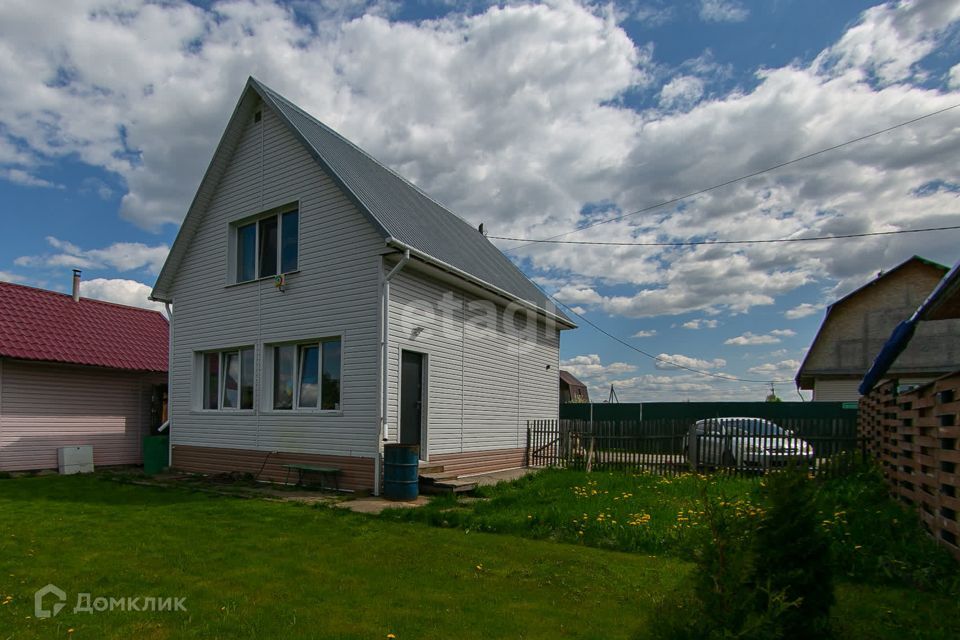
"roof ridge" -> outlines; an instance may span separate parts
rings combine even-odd
[[[251,77],[254,83],[266,92],[270,94],[271,98],[280,100],[293,109],[340,140],[372,162],[415,190],[421,195],[439,207],[472,230],[476,230],[473,225],[411,181],[379,160],[331,127],[315,117],[284,96],[272,89],[255,78]]]
[[[148,309],[141,307],[88,297],[81,296],[79,302],[93,303],[101,305],[107,305],[133,311],[158,315],[166,321],[167,319],[164,313],[157,310]],[[7,286],[30,290],[46,295],[72,298],[72,294],[14,282],[0,280],[0,286]]]

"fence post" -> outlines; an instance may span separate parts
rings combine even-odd
[[[525,468],[530,466],[531,450],[531,429],[530,422],[528,419],[527,423],[526,434],[526,444],[524,464]]]
[[[595,441],[595,435],[591,429],[590,442],[585,469],[588,474],[592,471],[594,453]]]

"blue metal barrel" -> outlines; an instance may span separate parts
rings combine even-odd
[[[388,500],[403,501],[411,501],[417,498],[419,491],[418,469],[419,461],[419,445],[408,445],[392,443],[384,446],[384,495]]]

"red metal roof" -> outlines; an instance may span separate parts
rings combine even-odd
[[[0,357],[89,365],[131,370],[165,372],[168,367],[168,322],[160,312],[84,298],[76,303],[70,295],[0,281]]]

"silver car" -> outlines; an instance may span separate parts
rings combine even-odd
[[[739,469],[762,470],[783,467],[789,464],[814,464],[814,452],[811,445],[791,432],[766,419],[745,417],[726,417],[700,420],[691,426],[684,443],[684,452],[688,462],[695,466],[711,466],[720,465]]]

